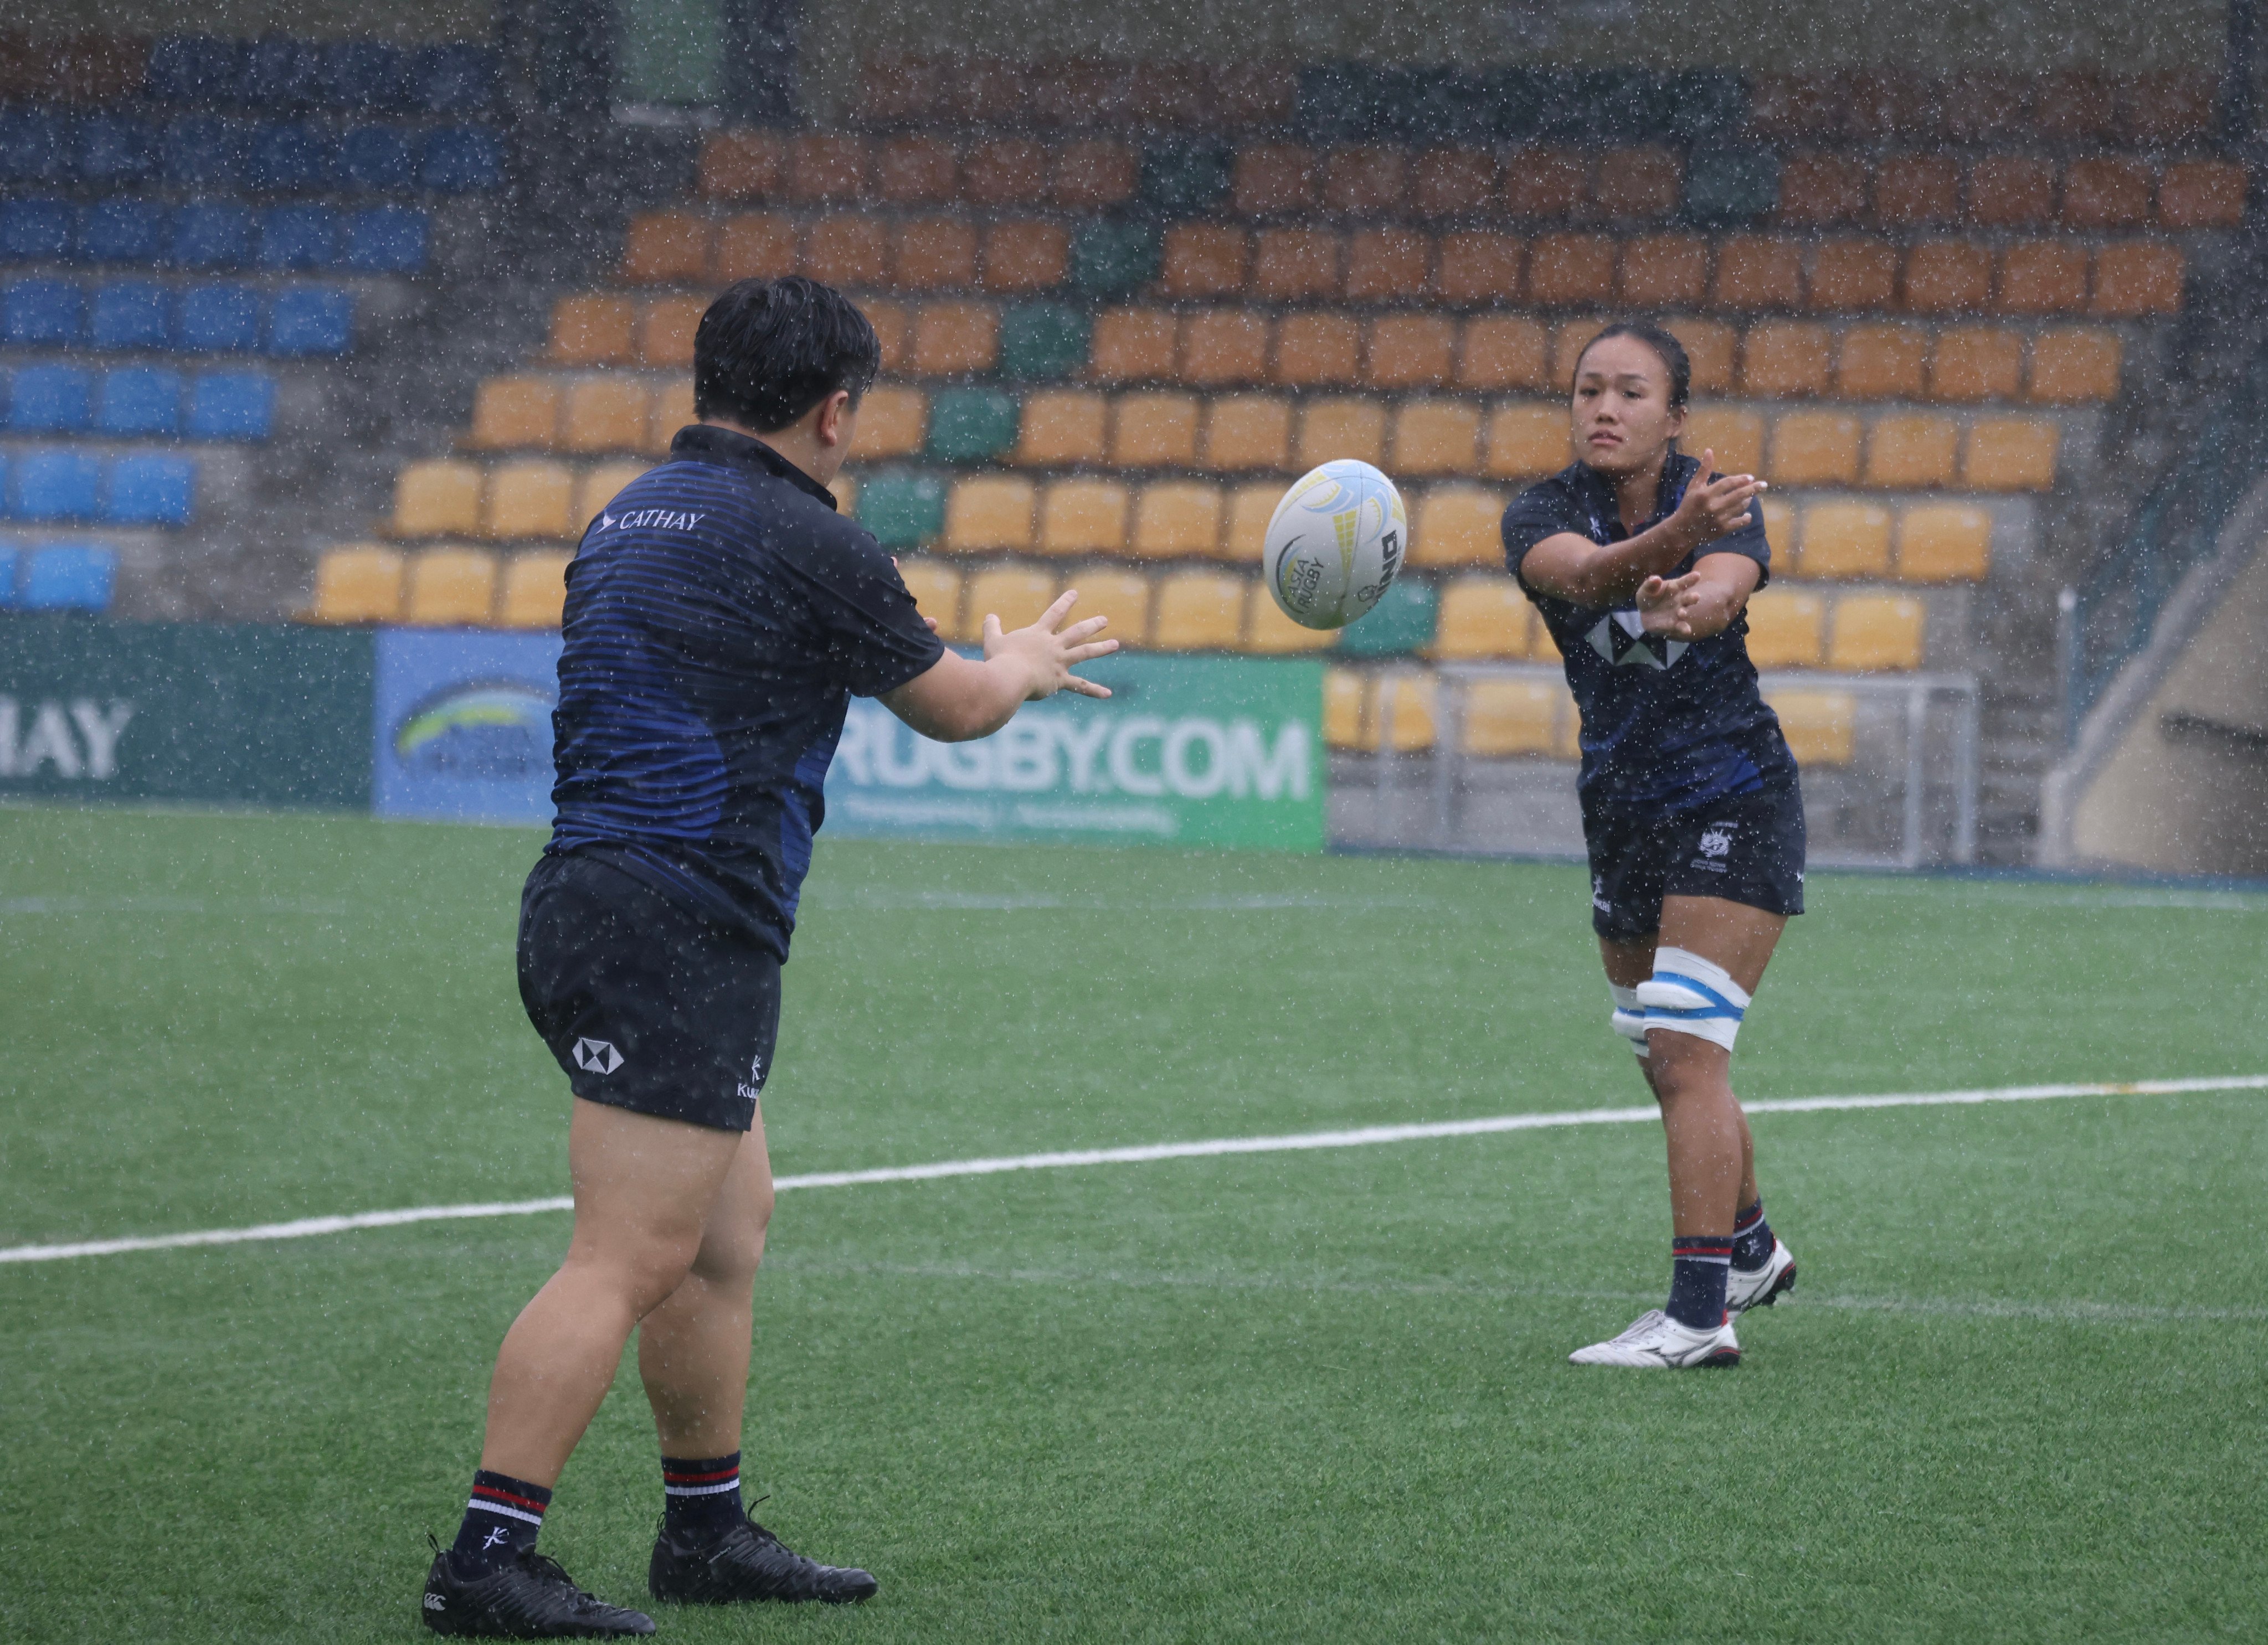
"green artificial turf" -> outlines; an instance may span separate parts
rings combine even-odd
[[[1706,1377],[1576,1370],[1564,1357],[1660,1299],[1667,1231],[1658,1129],[1640,1124],[788,1193],[760,1285],[747,1475],[762,1518],[808,1553],[876,1569],[884,1592],[856,1612],[663,1612],[666,1637],[721,1640],[2239,1639],[2268,1633],[2260,1459],[2268,1445],[2268,1095],[2242,1092],[1757,1117],[1767,1207],[1803,1261],[1796,1302],[1742,1322],[1742,1369]],[[1642,1102],[1629,1057],[1608,1032],[1580,871],[1554,866],[850,844],[821,843],[765,1116],[781,1172]],[[562,1193],[564,1083],[519,1013],[510,958],[517,892],[537,835],[343,819],[188,817],[0,809],[0,1245],[217,1227],[316,1214]],[[0,1630],[70,1641],[414,1639],[426,1529],[448,1535],[463,1497],[494,1343],[561,1252],[568,1219],[545,1215],[0,1267]],[[1757,1098],[2268,1071],[2268,1023],[2247,1003],[2268,952],[2268,899],[2132,888],[1817,876],[1742,1039],[1742,1089]],[[604,1596],[636,1604],[658,1494],[647,1416],[626,1377],[565,1475],[544,1545]]]

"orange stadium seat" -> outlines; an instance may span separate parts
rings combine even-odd
[[[1908,582],[1982,581],[1989,569],[1992,518],[1985,510],[1969,504],[1925,504],[1906,509],[1899,520],[1897,532],[1897,576]]]
[[[1868,238],[1846,237],[1822,243],[1815,254],[1809,287],[1809,306],[1817,312],[1863,312],[1884,310],[1895,306],[1899,262],[1896,248],[1887,241]]]
[[[1528,259],[1527,291],[1530,301],[1544,306],[1598,305],[1610,302],[1614,296],[1616,244],[1610,237],[1599,235],[1554,233],[1539,236],[1531,246]]]
[[[441,460],[410,464],[399,470],[389,532],[394,536],[407,538],[473,534],[477,532],[484,476],[479,466],[466,461]]]
[[[1280,470],[1288,464],[1292,419],[1291,403],[1278,395],[1248,394],[1221,397],[1211,403],[1204,422],[1203,466],[1218,471]]]
[[[871,158],[868,143],[863,138],[843,134],[805,133],[791,142],[784,169],[784,192],[790,199],[808,204],[858,200],[865,192]]]
[[[1557,220],[1574,215],[1588,200],[1588,162],[1583,155],[1562,151],[1528,149],[1506,156],[1503,164],[1502,207],[1513,217]]]
[[[2028,157],[1998,156],[1978,159],[1970,173],[1968,196],[1968,220],[1983,226],[2015,227],[2043,224],[2052,218],[2056,190],[2056,168],[2051,161]]]
[[[1241,635],[1248,579],[1219,572],[1188,570],[1164,576],[1153,587],[1151,645],[1160,650],[1227,650],[1234,649]]]
[[[1106,635],[1130,647],[1144,645],[1148,636],[1151,578],[1140,572],[1117,567],[1089,566],[1064,579],[1057,593],[1076,589],[1079,598],[1072,609],[1070,620],[1077,621],[1100,615],[1109,619]]]
[[[1037,495],[1032,481],[1018,476],[985,474],[965,477],[954,481],[948,496],[944,532],[939,547],[946,552],[961,554],[1028,550],[1034,544]]]
[[[698,161],[697,190],[703,198],[725,201],[745,201],[769,197],[780,188],[785,158],[785,143],[779,133],[762,129],[743,129],[711,135],[704,143]]]
[[[1432,268],[1433,244],[1430,236],[1409,230],[1388,228],[1361,230],[1351,236],[1346,248],[1344,294],[1353,301],[1393,301],[1416,298],[1425,292]]]
[[[1573,461],[1568,412],[1562,406],[1550,404],[1506,405],[1492,410],[1488,422],[1483,472],[1494,478],[1531,479],[1557,473]]]
[[[2035,403],[2071,405],[2110,401],[2117,396],[2123,360],[2123,341],[2116,331],[2099,327],[2067,327],[2042,332],[2035,341],[2027,396]]]
[[[1705,451],[1715,452],[1718,471],[1726,474],[1762,474],[1764,437],[1764,418],[1756,412],[1722,407],[1705,407],[1690,413],[1680,447],[1697,459]]]
[[[1455,323],[1445,317],[1425,314],[1385,316],[1370,324],[1363,380],[1381,387],[1439,386],[1450,381],[1455,346]]]
[[[1022,292],[1053,289],[1063,283],[1069,265],[1069,231],[1061,224],[1037,221],[1013,221],[995,224],[985,236],[980,283],[985,290],[1004,292]]]
[[[847,473],[839,472],[828,484],[827,489],[835,500],[837,510],[846,518],[856,518],[859,488],[858,480]]]
[[[1557,397],[1564,397],[1570,389],[1580,356],[1607,322],[1599,316],[1592,315],[1561,322],[1555,327],[1552,338],[1553,367],[1547,389]]]
[[[973,224],[954,217],[932,217],[908,222],[899,230],[895,261],[895,284],[900,290],[918,290],[965,287],[974,283],[978,249],[977,231]]]
[[[1149,484],[1138,495],[1129,547],[1134,555],[1144,560],[1213,554],[1219,547],[1221,519],[1221,495],[1219,487],[1197,482],[1170,481]]]
[[[1473,474],[1477,465],[1480,430],[1479,408],[1466,400],[1420,400],[1405,403],[1397,409],[1393,422],[1391,465],[1395,474],[1410,476],[1460,476]]]
[[[1263,312],[1216,307],[1200,310],[1185,317],[1182,327],[1179,377],[1182,381],[1207,386],[1263,381],[1268,377],[1272,328],[1269,317]]]
[[[2001,312],[2014,314],[2076,313],[2083,309],[2087,297],[2088,258],[2086,248],[2057,241],[2028,241],[2010,246],[2002,256],[1997,305]]]
[[[638,320],[637,356],[640,364],[650,366],[689,368],[693,360],[694,344],[698,325],[710,302],[705,297],[674,297],[657,299],[645,305]]]
[[[2092,312],[2104,317],[2128,318],[2180,312],[2183,305],[2185,267],[2183,253],[2175,247],[2143,242],[2130,242],[2104,247],[2095,257]]]
[[[921,613],[938,621],[939,635],[950,641],[966,637],[959,620],[962,576],[956,568],[927,556],[906,556],[899,562],[900,575]]]
[[[1237,153],[1233,165],[1230,192],[1234,210],[1242,216],[1263,216],[1305,211],[1315,204],[1315,156],[1305,147],[1284,143],[1264,143],[1245,147]]]
[[[1851,221],[1860,216],[1867,209],[1868,173],[1863,161],[1843,156],[1814,154],[1792,157],[1782,168],[1778,209],[1779,221],[1794,224],[1822,224]]]
[[[1510,576],[1459,576],[1447,584],[1441,592],[1432,655],[1445,661],[1524,658],[1528,653],[1531,605]]]
[[[1385,410],[1378,402],[1366,400],[1324,400],[1307,404],[1300,428],[1297,462],[1302,470],[1340,459],[1356,459],[1379,466],[1384,459]]]
[[[404,557],[398,550],[373,545],[358,545],[327,550],[318,563],[309,620],[320,623],[377,623],[396,621],[401,613],[403,592]]]
[[[834,213],[814,222],[805,237],[801,257],[801,270],[814,279],[839,287],[884,286],[888,282],[892,261],[891,234],[888,224],[864,214]]]
[[[1315,229],[1279,228],[1262,230],[1257,238],[1251,283],[1254,295],[1273,301],[1292,301],[1331,297],[1340,286],[1340,241],[1336,234]]]
[[[711,270],[716,282],[728,283],[752,277],[776,277],[795,272],[799,266],[799,231],[793,220],[775,213],[747,213],[726,218],[718,231]]]
[[[2243,221],[2250,177],[2244,165],[2231,161],[2198,160],[2181,162],[2168,166],[2160,179],[2157,194],[2157,221],[2165,229],[2187,230],[2237,226]]]
[[[1800,552],[1801,575],[1806,578],[1880,578],[1889,574],[1892,523],[1889,510],[1875,504],[1854,503],[1814,503],[1803,512]]]
[[[1925,610],[1922,601],[1904,594],[1847,594],[1837,601],[1830,621],[1826,665],[1845,672],[1904,672],[1923,666]]]
[[[1500,758],[1520,755],[1573,757],[1574,709],[1564,684],[1543,680],[1481,678],[1467,686],[1462,709],[1460,745],[1464,754],[1479,758]]]
[[[1850,484],[1857,480],[1862,430],[1859,418],[1846,412],[1823,411],[1791,413],[1778,418],[1774,425],[1767,475],[1775,486]]]
[[[1226,559],[1256,564],[1263,558],[1266,530],[1285,489],[1278,482],[1243,484],[1231,489],[1227,496],[1219,554]]]
[[[1286,314],[1278,322],[1274,379],[1285,385],[1307,386],[1351,384],[1357,379],[1360,357],[1361,330],[1357,321],[1345,315],[1309,312]]]
[[[577,535],[604,510],[619,493],[649,469],[647,464],[638,461],[614,461],[598,463],[582,474],[577,481],[570,514]]]
[[[1405,203],[1408,182],[1406,157],[1398,147],[1351,147],[1333,150],[1326,156],[1322,191],[1324,209],[1336,212],[1370,213],[1399,209]]]
[[[909,456],[920,452],[926,435],[927,395],[920,389],[885,385],[869,390],[862,400],[858,416],[856,450],[860,459]],[[1029,437],[1031,414],[1027,407],[1023,427],[1026,438]]]
[[[1477,389],[1542,388],[1550,386],[1547,334],[1540,323],[1528,318],[1488,316],[1471,319],[1464,324],[1454,381],[1461,386]]]
[[[1723,242],[1719,250],[1712,298],[1716,306],[1738,310],[1798,309],[1803,298],[1800,247],[1790,240],[1754,236],[1733,236]]]
[[[1980,419],[1969,431],[1962,452],[1962,480],[1970,488],[1985,491],[2050,489],[2055,481],[2060,427],[2051,420],[2005,417]]]
[[[1077,390],[1049,390],[1033,393],[1023,402],[1015,462],[1036,466],[1072,466],[1101,462],[1107,451],[1107,399],[1098,393]]]
[[[1501,565],[1503,559],[1500,525],[1506,499],[1497,492],[1467,485],[1448,485],[1433,488],[1423,497],[1416,511],[1406,556],[1409,564],[1433,568],[1463,568]]]
[[[1778,720],[1787,745],[1800,766],[1808,767],[1846,767],[1852,761],[1855,742],[1856,696],[1848,692],[1783,690],[1771,694],[1768,701]]]
[[[654,391],[648,413],[648,433],[644,450],[657,454],[666,452],[678,431],[697,421],[690,380],[678,379]]]
[[[572,518],[574,474],[565,465],[552,461],[524,460],[502,463],[490,472],[479,534],[491,540],[561,539],[575,536],[581,523]]]
[[[1174,315],[1163,310],[1123,308],[1106,311],[1097,318],[1093,335],[1091,372],[1096,380],[1108,383],[1170,378],[1174,373],[1177,353],[1178,322]]]
[[[1670,216],[1678,205],[1684,169],[1675,152],[1660,147],[1612,151],[1600,157],[1593,186],[1594,204],[1609,217],[1651,220]]]
[[[1962,402],[2013,398],[2019,390],[2022,376],[2024,345],[2021,334],[1995,328],[1955,327],[1939,333],[1932,352],[1929,389],[1933,399]]]
[[[624,363],[633,358],[636,306],[626,297],[594,294],[562,298],[555,304],[551,318],[549,354],[555,362],[573,364]]]
[[[1297,654],[1329,649],[1337,643],[1340,631],[1312,629],[1295,622],[1280,609],[1262,584],[1256,580],[1248,587],[1241,650],[1248,654],[1265,655]]]
[[[958,153],[950,143],[932,137],[905,136],[882,143],[875,158],[874,192],[878,200],[895,204],[944,204],[953,200],[958,178]]]
[[[1817,666],[1822,657],[1826,602],[1817,594],[1783,589],[1769,589],[1754,594],[1748,602],[1746,648],[1753,663],[1760,668]]]
[[[1130,144],[1112,140],[1088,140],[1068,143],[1057,153],[1051,175],[1050,197],[1057,205],[1071,209],[1095,209],[1120,204],[1132,198],[1139,184],[1139,156]]]
[[[1836,374],[1836,388],[1843,397],[1856,399],[1920,399],[1924,394],[1928,348],[1927,334],[1913,326],[1871,325],[1852,327],[1841,340]]]
[[[475,627],[488,624],[495,600],[497,575],[494,556],[481,550],[438,547],[414,556],[409,562],[403,622],[416,627]]]
[[[1761,525],[1772,552],[1778,557],[1781,575],[1786,576],[1793,565],[1793,553],[1795,541],[1795,510],[1790,504],[1777,498],[1765,497],[1760,506]]]
[[[1960,173],[1957,162],[1949,155],[1904,154],[1885,158],[1875,173],[1873,194],[1874,220],[1889,227],[1911,227],[1955,221],[1961,212]]]
[[[1110,451],[1112,463],[1127,467],[1191,466],[1196,461],[1199,402],[1193,395],[1155,392],[1124,394],[1116,401]]]
[[[1988,306],[1992,287],[1992,256],[1989,248],[1965,241],[1942,240],[1918,244],[1907,253],[1903,284],[1904,306],[1916,312],[1946,314],[1982,312]]]
[[[493,378],[483,380],[476,388],[472,427],[463,444],[472,450],[549,449],[556,441],[563,384],[558,377],[530,375]]]
[[[502,628],[556,630],[563,621],[566,569],[573,556],[565,552],[541,551],[516,554],[504,567],[496,607],[496,624]]]
[[[998,138],[973,144],[962,156],[960,189],[962,199],[980,206],[1039,203],[1046,198],[1049,184],[1049,156],[1043,145],[1027,139]]]
[[[1040,547],[1046,552],[1058,554],[1123,552],[1126,544],[1130,503],[1129,488],[1118,481],[1081,478],[1057,481],[1048,487],[1042,505]]]
[[[1242,230],[1224,225],[1185,223],[1167,231],[1159,287],[1168,295],[1183,297],[1233,294],[1243,290],[1250,239]]]
[[[1514,236],[1491,232],[1448,234],[1440,243],[1439,265],[1434,282],[1435,295],[1451,305],[1484,306],[1511,304],[1518,300],[1523,258],[1521,242]]]
[[[1350,669],[1333,667],[1326,671],[1323,693],[1322,732],[1327,748],[1347,751],[1359,747],[1368,689],[1368,677]]]
[[[1411,171],[1410,200],[1418,215],[1428,217],[1460,215],[1484,209],[1498,189],[1498,170],[1494,156],[1483,149],[1446,148],[1425,151],[1418,158]]]
[[[709,250],[712,223],[707,217],[686,211],[658,211],[637,214],[628,225],[621,273],[623,280],[637,283],[690,283],[703,281],[709,273]]]
[[[567,393],[560,446],[576,452],[631,452],[641,449],[646,438],[649,393],[644,382],[633,377],[589,377],[576,381]]]
[[[2060,220],[2069,227],[2093,229],[2128,229],[2144,226],[2150,219],[2154,181],[2150,167],[2137,159],[2103,157],[2076,159],[2065,171]]]
[[[1699,393],[1724,393],[1733,389],[1735,361],[1741,334],[1733,325],[1691,317],[1678,317],[1666,322],[1666,327],[1687,349],[1691,373],[1691,389]]]
[[[1433,747],[1436,740],[1436,682],[1431,675],[1418,675],[1398,672],[1381,677],[1373,694],[1369,726],[1366,730],[1365,746],[1374,750],[1383,745],[1395,753],[1419,753]]]
[[[915,327],[911,356],[915,372],[926,376],[958,376],[989,371],[997,357],[998,316],[990,306],[976,304],[932,302],[921,307]]]
[[[1705,239],[1695,235],[1664,234],[1631,239],[1622,247],[1618,290],[1624,302],[1650,307],[1699,302],[1706,294],[1710,249]]]
[[[996,565],[977,570],[966,582],[964,621],[971,639],[982,635],[984,618],[995,616],[1005,631],[1028,627],[1044,613],[1056,597],[1056,579],[1049,572],[1036,567]]]
[[[1742,352],[1742,386],[1747,394],[1771,397],[1808,396],[1823,393],[1829,386],[1833,346],[1828,328],[1814,322],[1763,322],[1748,329]]]
[[[1936,415],[1893,415],[1876,419],[1868,431],[1864,480],[1868,486],[1904,489],[1931,488],[1952,482],[1960,431],[1952,419]]]

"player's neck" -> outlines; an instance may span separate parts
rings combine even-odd
[[[1625,532],[1633,534],[1654,514],[1668,453],[1667,446],[1639,469],[1608,476],[1616,497],[1617,511]]]
[[[820,485],[828,485],[840,466],[839,456],[831,466],[825,463],[826,455],[807,418],[777,430],[763,432],[724,419],[712,417],[703,419],[703,422],[760,442]]]

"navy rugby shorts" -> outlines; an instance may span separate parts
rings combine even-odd
[[[1801,914],[1806,847],[1805,819],[1799,786],[1793,782],[1734,797],[1683,813],[1618,812],[1585,815],[1585,834],[1591,872],[1594,929],[1605,941],[1628,942],[1652,936],[1659,929],[1665,896],[1713,897],[1786,916]]]
[[[780,1008],[780,961],[769,950],[679,905],[601,860],[574,854],[541,857],[524,888],[518,950],[519,984],[527,1016],[563,1069],[577,1098],[721,1130],[748,1131],[772,1061]]]

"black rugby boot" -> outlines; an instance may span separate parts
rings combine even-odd
[[[423,1597],[422,1618],[431,1631],[446,1635],[508,1639],[601,1638],[652,1634],[656,1624],[644,1613],[606,1605],[578,1588],[558,1563],[531,1550],[476,1578],[461,1581],[452,1569],[450,1553],[437,1547]]]
[[[665,1525],[658,1536],[650,1567],[649,1587],[654,1598],[681,1603],[717,1605],[751,1601],[858,1603],[878,1591],[877,1579],[863,1569],[826,1566],[791,1552],[762,1526],[744,1516],[719,1539],[702,1543],[673,1536]]]

